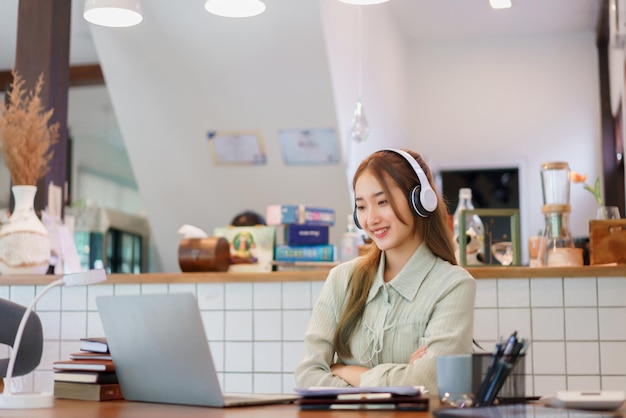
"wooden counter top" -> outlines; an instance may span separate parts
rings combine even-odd
[[[225,272],[205,273],[183,273],[179,272],[171,273],[121,274],[109,274],[106,284],[153,283],[225,283],[248,282],[287,282],[310,281],[324,281],[328,273],[327,268],[317,270],[293,271],[281,271],[269,273],[229,273]],[[574,277],[626,277],[626,265],[613,266],[554,267],[537,268],[521,267],[490,267],[468,268],[469,272],[477,279],[535,278]],[[45,275],[26,275],[22,276],[0,276],[0,285],[46,285],[59,276]]]

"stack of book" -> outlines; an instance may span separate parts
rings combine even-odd
[[[316,263],[321,263],[325,267],[334,262],[336,258],[335,246],[329,243],[329,229],[335,224],[335,210],[328,208],[314,207],[302,205],[272,205],[267,207],[266,218],[268,225],[283,226],[283,243],[275,244],[274,255],[274,265],[281,267],[287,267],[300,265],[306,267],[314,267]]]
[[[81,347],[79,352],[70,354],[70,359],[53,362],[54,374],[54,396],[58,398],[99,401],[123,399],[115,371],[115,367],[106,342],[105,338],[86,338],[81,340]]]
[[[356,387],[338,388],[322,387],[296,390],[301,397],[298,402],[301,410],[367,410],[371,409],[382,410],[415,411],[427,411],[429,407],[429,397],[422,386],[393,386],[389,387]]]

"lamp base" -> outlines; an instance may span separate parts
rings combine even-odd
[[[0,409],[33,409],[50,408],[53,406],[54,398],[52,393],[46,392],[41,393],[15,393],[10,395],[4,394],[0,394]]]

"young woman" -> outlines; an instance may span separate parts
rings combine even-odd
[[[305,336],[303,356],[295,371],[297,387],[324,386],[369,386],[422,385],[436,394],[436,355],[472,353],[473,317],[475,290],[475,280],[466,270],[456,265],[451,231],[447,225],[447,211],[444,203],[435,191],[430,171],[420,155],[411,151],[389,149],[375,152],[363,161],[355,173],[353,184],[355,199],[355,221],[373,241],[367,254],[333,268],[320,293]]]

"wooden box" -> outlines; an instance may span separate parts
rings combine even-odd
[[[223,272],[228,270],[230,265],[230,244],[224,237],[208,237],[206,238],[185,238],[180,241],[178,252],[178,261],[182,272]]]
[[[589,246],[590,265],[607,264],[611,263],[626,264],[626,219],[618,219],[614,220],[590,220],[590,239]]]

